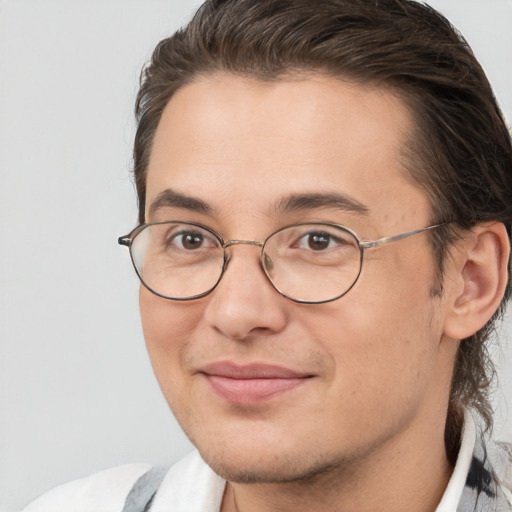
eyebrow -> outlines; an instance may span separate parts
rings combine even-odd
[[[297,212],[322,208],[332,208],[342,210],[346,212],[365,215],[369,213],[369,208],[365,205],[351,196],[341,193],[307,193],[303,194],[293,194],[285,197],[280,200],[275,207],[275,214]]]
[[[369,213],[369,208],[358,200],[346,194],[330,192],[332,193],[314,193],[292,194],[281,198],[271,210],[271,215],[277,215],[287,213],[298,212],[323,208],[333,208],[347,212],[365,215]],[[160,193],[150,205],[149,214],[153,215],[160,209],[168,207],[181,209],[210,215],[214,213],[214,209],[207,203],[200,199],[182,194],[171,189],[166,189]]]
[[[207,214],[213,214],[213,208],[205,202],[197,198],[184,195],[170,189],[166,189],[159,194],[151,204],[149,210],[150,216],[156,213],[160,209],[168,207],[182,209]]]

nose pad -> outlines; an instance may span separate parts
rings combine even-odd
[[[266,273],[271,274],[273,269],[274,269],[274,264],[272,260],[268,255],[267,253],[263,253],[262,256],[261,261],[263,268],[264,269]]]
[[[232,257],[232,255],[231,251],[224,251],[224,271],[227,270],[227,269]]]

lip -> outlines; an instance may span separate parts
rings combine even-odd
[[[298,372],[284,367],[266,364],[259,364],[238,365],[228,362],[220,362],[205,366],[200,371],[216,394],[230,403],[241,406],[248,406],[260,404],[294,389],[306,383],[313,375]]]

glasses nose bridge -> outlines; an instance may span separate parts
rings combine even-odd
[[[259,248],[263,247],[263,243],[262,242],[247,240],[229,240],[222,245],[223,249],[226,249],[235,245],[251,245],[259,247]]]
[[[225,264],[223,272],[225,271],[231,259],[231,253],[225,250],[231,247],[238,245],[246,245],[258,247],[260,250],[260,260],[261,258],[262,250],[264,243],[256,241],[250,240],[229,240],[224,242],[222,246],[223,250],[224,250]]]

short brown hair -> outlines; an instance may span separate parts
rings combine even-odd
[[[510,236],[512,221],[512,145],[509,133],[486,76],[464,39],[443,16],[427,5],[411,0],[208,0],[203,4],[189,24],[167,39],[160,42],[142,76],[136,107],[138,125],[134,148],[134,171],[139,200],[139,221],[144,222],[146,174],[153,138],[163,110],[175,91],[201,75],[224,71],[265,80],[274,80],[287,75],[312,71],[387,88],[400,95],[410,108],[415,120],[415,129],[404,151],[404,162],[411,176],[427,193],[431,203],[433,223],[453,221],[452,225],[432,235],[432,245],[441,278],[446,249],[456,232],[452,226],[468,229],[482,221],[499,221],[505,225]],[[509,280],[506,295],[499,310],[483,329],[461,342],[454,371],[446,432],[447,446],[455,442],[460,423],[460,405],[476,407],[490,428],[492,421],[489,391],[494,369],[487,352],[486,343],[497,316],[503,313],[505,301],[511,293]],[[442,286],[433,292],[442,293]]]

